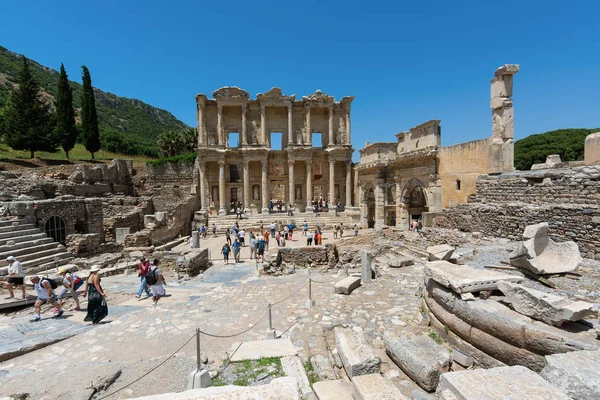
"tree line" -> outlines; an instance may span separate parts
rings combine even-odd
[[[23,56],[23,65],[18,77],[18,86],[13,89],[8,103],[1,112],[0,127],[0,135],[9,146],[16,150],[27,150],[33,159],[36,151],[55,152],[61,147],[69,159],[69,153],[74,147],[81,133],[81,137],[86,149],[94,160],[94,153],[100,150],[100,135],[98,125],[98,119],[90,73],[86,66],[82,66],[83,95],[81,101],[81,124],[78,128],[75,119],[75,111],[73,105],[73,91],[69,83],[67,74],[63,64],[61,64],[57,90],[54,101],[55,111],[51,110],[50,104],[43,99],[40,87],[32,75],[27,58]]]

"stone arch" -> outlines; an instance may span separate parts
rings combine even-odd
[[[67,229],[65,220],[62,216],[58,215],[51,215],[45,222],[44,226],[44,230],[48,237],[50,237],[56,242],[58,242],[64,245],[66,241]]]
[[[411,178],[404,186],[400,200],[404,205],[409,205],[410,201],[410,195],[412,191],[418,188],[421,192],[424,198],[424,206],[429,207],[429,201],[427,192],[426,187],[422,182],[422,181],[416,178]]]

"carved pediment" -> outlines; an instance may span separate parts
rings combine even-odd
[[[282,103],[287,103],[295,101],[295,95],[287,96],[283,94],[281,88],[273,87],[271,90],[263,94],[259,93],[257,96],[257,100],[261,102]]]
[[[303,100],[309,105],[314,106],[326,106],[334,104],[334,97],[326,94],[318,90],[316,92],[308,96],[303,96]]]
[[[223,87],[217,90],[212,93],[215,100],[243,100],[245,101],[249,99],[249,93],[244,90],[234,86],[235,87]]]

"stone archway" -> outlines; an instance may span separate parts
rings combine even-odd
[[[51,215],[46,221],[44,225],[44,230],[48,237],[50,237],[56,242],[58,242],[64,245],[66,241],[67,232],[66,229],[66,224],[64,218],[58,215]]]
[[[422,214],[429,211],[429,201],[425,185],[418,178],[412,178],[404,186],[400,200],[401,219],[403,224],[406,228],[410,225],[411,220],[422,218]]]
[[[375,225],[375,210],[376,206],[375,195],[375,190],[372,184],[366,184],[362,189],[362,197],[363,221],[363,226],[369,228],[373,228]]]

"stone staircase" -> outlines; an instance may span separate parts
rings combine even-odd
[[[33,224],[27,222],[26,220],[13,217],[0,218],[0,259],[4,260],[9,256],[15,256],[20,263],[22,264],[26,274],[30,275],[66,264],[73,258],[71,254],[66,251],[65,247],[56,242]],[[0,269],[0,274],[7,274],[7,266]]]

